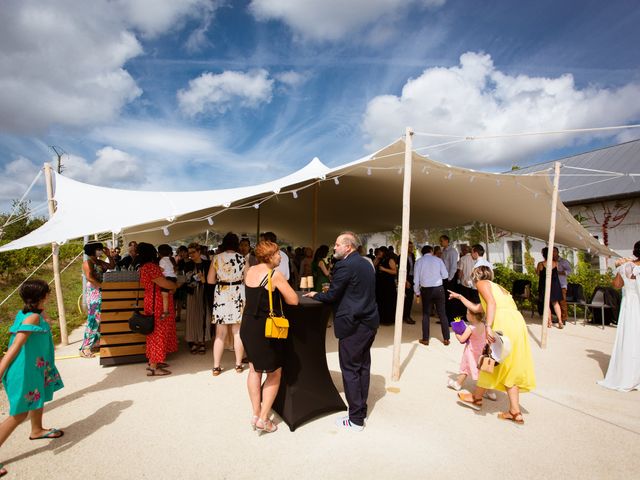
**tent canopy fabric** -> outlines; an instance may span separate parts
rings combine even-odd
[[[255,233],[259,227],[261,231],[273,231],[282,239],[296,245],[312,245],[314,226],[314,212],[317,205],[317,243],[331,243],[339,232],[346,230],[362,233],[394,230],[401,222],[405,142],[400,139],[375,153],[336,168],[329,168],[316,159],[300,170],[278,180],[248,187],[196,192],[149,192],[112,189],[84,184],[56,174],[55,199],[58,207],[51,219],[37,230],[0,248],[4,251],[68,240],[86,235],[107,232],[123,233],[128,240],[148,241],[156,244],[178,239],[210,229],[222,232]],[[546,175],[518,175],[480,172],[439,163],[412,151],[411,229],[468,225],[475,221],[485,222],[506,230],[542,239],[548,237],[553,188]],[[616,254],[600,243],[577,222],[562,203],[558,201],[555,239],[556,243],[610,256]],[[106,199],[101,205],[92,199]]]

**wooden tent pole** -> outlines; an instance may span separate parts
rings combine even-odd
[[[257,227],[256,236],[256,246],[259,241],[260,241],[260,237],[261,231],[260,232],[261,226],[261,212],[259,207],[257,210],[257,224],[256,229]]]
[[[61,341],[61,345],[68,345],[68,339],[66,319],[62,288],[61,283],[59,261],[59,245],[55,241],[52,245],[52,253],[54,280],[60,327]],[[51,218],[55,212],[55,208],[53,196],[53,186],[51,166],[48,162],[44,164],[46,186],[48,202],[49,218]]]
[[[550,227],[549,232],[546,274],[543,310],[541,342],[541,348],[547,348],[548,329],[546,323],[546,319],[550,317],[550,307],[549,303],[550,299],[551,287],[553,252],[555,239],[556,217],[560,171],[560,162],[555,162],[555,169],[551,210]]]
[[[410,202],[412,171],[412,139],[413,131],[407,126],[405,136],[405,147],[404,170],[403,193],[402,222],[402,229],[400,251],[401,258],[399,268],[395,318],[392,370],[392,381],[398,381],[400,377],[400,362],[405,288],[407,276],[407,261],[409,237],[410,215]]]
[[[313,216],[312,223],[312,248],[314,253],[318,245],[318,210],[319,206],[318,202],[319,192],[319,183],[316,183],[313,188]]]

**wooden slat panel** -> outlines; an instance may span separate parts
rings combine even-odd
[[[135,299],[131,300],[108,300],[102,302],[102,311],[108,310],[123,309],[129,309],[129,310],[133,309],[136,305]],[[143,302],[139,302],[138,305],[140,306]]]
[[[115,312],[103,311],[101,314],[101,318],[102,322],[117,321],[128,320],[131,316],[133,309],[128,309],[130,310]]]
[[[132,298],[135,299],[138,291],[134,290],[121,290],[123,291],[115,290],[111,291],[102,291],[102,300],[119,299],[125,298],[128,299]],[[140,299],[144,298],[144,291],[142,290],[137,294]]]
[[[146,350],[146,344],[136,345],[113,347],[100,347],[100,357],[103,358],[120,356],[129,355],[145,354]]]
[[[129,326],[127,321],[122,322],[108,322],[110,323],[101,322],[100,327],[100,334],[121,333],[126,333],[130,332]]]
[[[146,342],[146,336],[136,333],[128,332],[129,333],[116,334],[102,335],[100,338],[100,344],[106,346],[119,344],[138,343],[142,342]]]
[[[103,290],[111,290],[134,289],[138,289],[140,285],[139,282],[103,282],[102,287]]]

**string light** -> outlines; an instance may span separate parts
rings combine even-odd
[[[297,191],[294,190],[292,193],[293,198],[296,199],[298,198],[298,194]]]
[[[401,167],[398,169],[398,173],[399,175],[402,174],[403,168],[404,167]]]
[[[475,179],[475,176],[472,175],[470,178],[470,183],[473,183]]]
[[[256,203],[252,206],[256,209],[259,209],[260,208],[260,204],[258,203]]]
[[[277,188],[272,191],[276,194],[279,194],[280,192],[280,188]]]
[[[372,175],[372,171],[370,167],[368,167],[367,170],[367,175],[370,176]]]
[[[173,223],[175,221],[176,217],[174,216],[168,216],[170,217],[166,217],[166,220],[171,223]]]
[[[162,228],[163,233],[165,236],[169,236],[170,233],[168,227],[167,228],[166,226]]]
[[[226,208],[229,208],[231,204],[228,202],[226,202],[222,205]]]
[[[339,178],[337,177],[335,177],[334,180],[335,185],[339,185],[340,183]]]
[[[208,218],[207,216],[207,221],[209,225],[213,225],[214,224],[214,220],[210,215]]]
[[[449,172],[446,178],[449,180],[453,177],[453,173],[451,172]]]

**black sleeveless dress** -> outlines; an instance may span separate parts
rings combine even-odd
[[[288,340],[265,338],[265,327],[266,319],[269,313],[269,305],[268,292],[265,288],[267,281],[266,275],[258,287],[245,286],[246,300],[240,330],[241,339],[248,359],[253,365],[255,370],[259,372],[272,372],[283,366],[284,343]],[[277,289],[272,293],[275,314],[280,313],[281,297]]]
[[[551,278],[550,304],[550,308],[553,314],[553,303],[563,300],[562,291],[559,279],[557,268],[553,268]],[[544,297],[546,281],[546,269],[544,266],[539,274],[538,299],[538,309],[540,316],[543,313]]]

